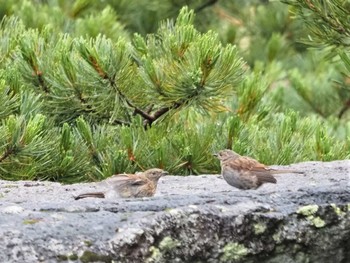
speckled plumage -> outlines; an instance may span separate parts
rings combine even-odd
[[[259,188],[262,184],[267,183],[276,183],[277,181],[273,176],[273,174],[288,173],[302,173],[297,171],[291,170],[284,170],[274,169],[270,168],[265,165],[260,163],[256,160],[246,156],[242,156],[235,152],[227,149],[219,151],[216,155],[220,161],[221,165],[221,173],[228,184],[237,188],[244,190],[251,189],[255,189]]]
[[[167,174],[167,172],[157,168],[153,168],[140,173],[134,174],[117,174],[110,177],[105,180],[105,183],[113,189],[120,197],[125,198],[129,198],[150,197],[154,195],[156,191],[158,181],[160,177]],[[95,192],[93,193],[87,193],[76,196],[75,199],[76,200],[88,197],[105,198],[105,193],[101,192]]]

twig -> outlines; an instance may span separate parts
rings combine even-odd
[[[144,128],[146,129],[151,126],[153,122],[168,112],[172,109],[174,109],[178,108],[186,102],[181,103],[177,102],[176,102],[171,106],[161,108],[158,110],[152,115],[150,113],[153,107],[153,105],[150,107],[145,111],[138,107],[130,101],[120,89],[114,80],[114,77],[110,76],[105,72],[102,69],[95,58],[91,57],[90,58],[90,59],[94,68],[100,76],[104,79],[108,79],[109,83],[115,90],[121,98],[123,100],[127,103],[126,104],[134,110],[134,115],[139,115],[144,118]],[[130,123],[125,122],[118,120],[114,121],[118,124],[130,125]],[[217,0],[213,1],[216,2]]]
[[[218,0],[209,0],[209,1],[200,6],[195,9],[196,14],[197,13],[210,6],[216,4],[214,3],[218,2]]]
[[[44,80],[43,75],[41,71],[37,71],[36,74],[38,81],[44,92],[48,94],[50,91]]]
[[[346,101],[343,107],[339,113],[338,116],[339,119],[341,119],[343,115],[350,107],[350,99]]]
[[[6,150],[0,158],[0,163],[2,162],[9,156],[13,153],[13,149],[11,148],[7,148]]]

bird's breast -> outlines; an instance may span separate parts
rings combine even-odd
[[[226,182],[230,185],[239,189],[245,190],[250,189],[255,189],[259,186],[257,184],[257,180],[256,176],[249,174],[249,172],[245,172],[241,170],[231,169],[223,169],[222,174]]]

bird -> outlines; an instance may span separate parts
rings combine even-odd
[[[111,188],[112,192],[118,194],[119,197],[124,198],[130,198],[151,197],[155,194],[157,187],[158,180],[163,176],[168,174],[168,172],[157,168],[153,168],[140,173],[132,174],[117,174],[112,176],[104,181],[107,185]],[[86,193],[73,197],[77,200],[82,199],[88,197],[103,198],[107,197],[105,192],[94,192],[92,193]]]
[[[220,161],[221,169],[221,173],[223,177],[228,184],[241,190],[256,189],[265,183],[272,183],[276,185],[277,181],[273,174],[292,173],[303,173],[303,172],[292,170],[283,170],[270,168],[254,159],[246,156],[242,156],[232,150],[226,149],[220,151],[216,154],[214,154]]]

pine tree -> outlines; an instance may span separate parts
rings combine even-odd
[[[349,77],[350,75],[350,59],[349,55],[350,39],[350,23],[348,18],[350,13],[349,8],[350,6],[348,1],[339,0],[325,1],[302,1],[296,0],[292,1],[284,1],[293,7],[293,12],[297,19],[301,20],[308,28],[308,37],[301,40],[312,47],[326,49],[328,58],[334,58],[339,57],[343,64],[343,68],[338,71],[344,75],[338,79],[336,89],[331,96],[341,98],[341,100],[343,107],[338,110],[338,117],[341,119],[350,107]],[[337,100],[333,100],[328,101],[331,103]]]
[[[222,46],[216,34],[212,32],[202,34],[193,27],[193,11],[183,8],[176,21],[167,21],[161,24],[156,34],[149,35],[145,38],[140,35],[134,35],[132,42],[128,42],[122,37],[114,41],[101,34],[94,38],[74,38],[66,34],[57,34],[49,27],[43,27],[40,31],[36,29],[25,29],[21,21],[6,17],[2,23],[2,29],[14,43],[12,52],[6,60],[13,70],[3,72],[3,77],[6,81],[2,88],[18,99],[6,100],[6,104],[13,104],[13,112],[9,106],[3,117],[7,121],[11,119],[12,126],[5,121],[4,126],[9,126],[9,132],[3,141],[12,140],[11,144],[5,145],[1,159],[3,166],[8,160],[10,164],[3,169],[3,178],[44,178],[69,180],[83,173],[87,178],[105,177],[115,172],[124,172],[130,164],[121,165],[118,161],[124,153],[130,161],[134,169],[144,169],[136,157],[134,146],[135,138],[123,148],[119,148],[126,138],[132,127],[142,133],[138,126],[148,130],[153,124],[170,118],[178,112],[192,108],[204,113],[221,110],[223,99],[235,90],[243,75],[243,61],[239,58],[236,48],[231,45]],[[33,148],[39,147],[44,159],[38,163],[30,161],[20,162],[17,167],[11,166],[11,158],[20,159],[31,153],[30,143],[34,144]],[[49,124],[28,137],[35,137],[37,141],[21,141],[21,138],[27,136],[28,129],[39,116],[47,120]],[[31,102],[19,116],[20,120],[13,119],[18,109]],[[21,34],[15,36],[11,35],[15,27],[22,28]],[[123,140],[117,141],[120,133],[125,133]],[[18,101],[21,94],[28,94],[22,97],[25,101]],[[164,129],[159,125],[156,129]],[[152,153],[142,153],[148,156]]]
[[[120,1],[16,1],[12,0],[0,3],[0,14],[4,16],[0,25],[0,138],[0,179],[45,179],[62,181],[67,183],[86,180],[100,180],[115,173],[138,171],[158,166],[174,174],[217,173],[220,165],[212,154],[221,148],[233,148],[240,153],[252,156],[267,164],[283,164],[305,160],[329,160],[345,158],[349,155],[349,130],[345,115],[340,119],[334,118],[341,110],[340,102],[347,103],[346,72],[348,65],[346,41],[341,45],[326,42],[327,50],[308,50],[309,43],[297,42],[312,32],[301,29],[305,19],[319,22],[313,15],[313,10],[304,17],[298,13],[297,1],[293,1],[294,7],[277,2],[269,3],[253,0],[240,3],[227,0],[215,1],[166,1],[160,0],[140,1],[136,0]],[[294,10],[302,20],[294,19],[289,11]],[[342,60],[326,60],[336,53]],[[197,11],[196,15],[188,8],[181,8],[184,3]],[[339,13],[337,6],[324,6]],[[307,4],[322,7],[310,1],[303,1]]]

